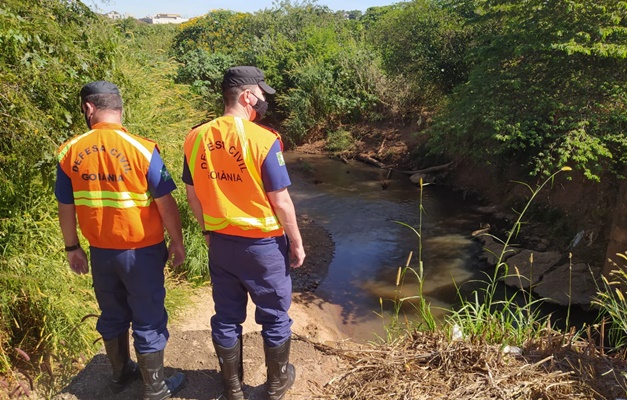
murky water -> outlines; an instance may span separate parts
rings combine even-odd
[[[417,281],[413,273],[406,274],[401,289],[396,286],[398,268],[406,264],[409,254],[413,252],[410,265],[418,274],[419,237],[412,229],[399,223],[407,224],[423,234],[421,256],[424,267],[423,292],[435,315],[445,313],[457,299],[457,287],[480,276],[479,256],[482,246],[471,239],[471,232],[479,228],[484,216],[474,211],[472,205],[450,190],[436,185],[424,186],[422,198],[422,224],[420,220],[420,189],[409,181],[408,176],[397,173],[387,176],[388,172],[356,161],[346,164],[322,155],[287,153],[286,158],[293,183],[289,190],[299,214],[305,214],[324,226],[332,236],[336,246],[335,254],[327,275],[316,291],[317,295],[341,308],[337,321],[340,330],[358,341],[367,341],[385,335],[386,316],[394,309],[394,299],[416,296],[418,292]],[[413,308],[408,300],[402,310],[409,318],[414,318]]]

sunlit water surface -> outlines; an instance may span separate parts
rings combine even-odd
[[[385,336],[385,325],[394,309],[394,299],[415,297],[419,293],[415,274],[419,273],[418,260],[422,258],[424,271],[423,294],[432,307],[433,314],[440,317],[458,299],[457,286],[483,276],[480,272],[482,267],[480,259],[481,245],[471,239],[471,232],[479,228],[484,216],[474,211],[476,205],[462,199],[461,195],[446,188],[435,185],[424,186],[422,196],[422,224],[420,220],[420,188],[410,182],[407,175],[395,173],[388,177],[388,172],[356,161],[345,163],[325,156],[289,152],[285,155],[292,182],[289,190],[298,213],[306,215],[326,228],[335,242],[335,253],[327,275],[315,293],[325,300],[340,307],[341,311],[336,317],[338,327],[344,334],[362,342]],[[406,264],[410,253],[414,253],[409,266],[414,270],[406,274],[402,285],[396,286],[398,268]],[[414,320],[416,314],[410,300],[406,300],[400,314]],[[420,251],[419,238],[414,230],[422,232],[422,251]]]

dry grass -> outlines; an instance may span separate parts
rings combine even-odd
[[[351,368],[331,380],[325,387],[326,395],[338,399],[574,399],[616,399],[627,396],[627,381],[625,377],[627,370],[624,354],[610,356],[605,355],[592,344],[581,340],[573,343],[564,335],[553,332],[541,340],[527,345],[521,354],[508,353],[500,346],[476,344],[461,340],[451,341],[441,333],[415,332],[390,344],[376,344],[349,350],[340,350],[326,347],[320,350],[336,354],[350,364]]]

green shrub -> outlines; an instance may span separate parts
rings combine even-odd
[[[325,149],[332,152],[339,153],[347,151],[351,149],[354,145],[354,139],[349,131],[343,130],[336,131],[332,131],[327,133]]]

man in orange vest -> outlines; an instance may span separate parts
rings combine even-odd
[[[167,260],[171,259],[174,267],[183,264],[185,256],[181,224],[177,205],[171,193],[176,187],[161,158],[156,143],[131,134],[121,124],[123,104],[117,85],[104,81],[96,81],[86,85],[80,90],[81,106],[89,131],[70,140],[59,148],[55,193],[58,200],[59,221],[70,266],[75,273],[84,274],[90,270],[86,252],[80,246],[76,226],[77,220],[83,235],[90,244],[90,256],[94,289],[101,312],[96,328],[103,338],[107,355],[111,363],[113,373],[109,388],[116,393],[121,391],[141,374],[144,381],[143,399],[156,400],[169,398],[182,384],[185,377],[180,372],[164,380],[163,353],[169,336],[165,306],[164,269]],[[130,359],[128,330],[132,322],[134,345],[139,366]],[[164,225],[170,237],[169,250],[164,240]]]
[[[249,294],[256,306],[255,321],[262,326],[267,373],[266,391],[271,400],[280,400],[295,381],[295,368],[289,361],[291,329],[292,321],[287,313],[291,304],[292,285],[289,268],[302,266],[305,254],[293,204],[287,188],[291,184],[282,154],[282,142],[278,134],[252,122],[260,119],[267,110],[265,95],[276,93],[264,80],[264,73],[256,67],[240,66],[228,69],[223,79],[222,88],[225,110],[223,116],[193,128],[186,138],[184,147],[185,155],[183,180],[187,185],[188,202],[203,231],[209,248],[209,268],[212,282],[215,313],[211,319],[213,344],[219,360],[224,381],[226,398],[230,400],[244,400],[242,388],[242,324],[246,318],[246,306]]]

